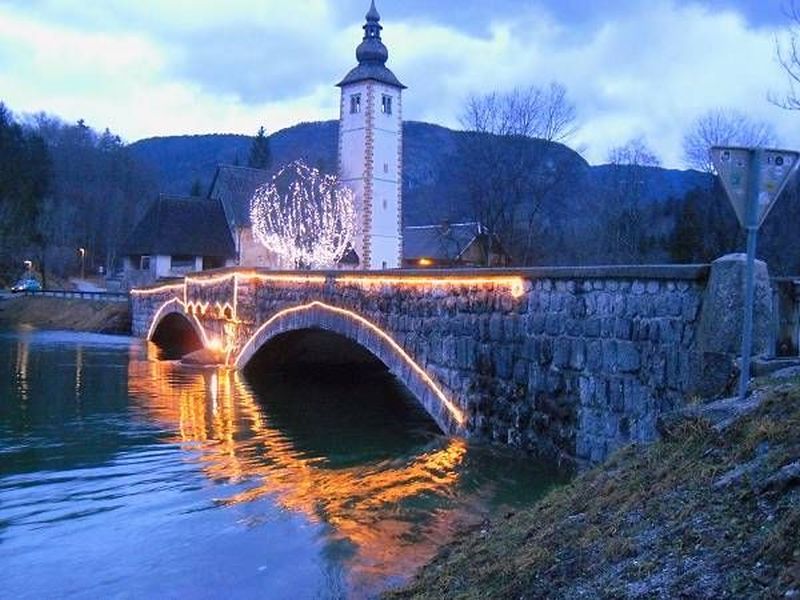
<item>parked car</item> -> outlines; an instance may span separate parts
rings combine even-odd
[[[37,279],[33,278],[23,278],[18,281],[11,289],[12,293],[16,293],[30,291],[38,291],[42,290],[41,285]]]

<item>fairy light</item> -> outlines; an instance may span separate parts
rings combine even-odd
[[[420,377],[448,411],[455,421],[462,427],[466,420],[464,413],[450,400],[441,388],[413,358],[385,331],[353,311],[329,305],[319,301],[314,301],[307,304],[284,309],[276,313],[254,332],[238,353],[233,365],[238,369],[244,368],[244,357],[255,351],[254,346],[260,334],[275,322],[291,314],[306,311],[317,308],[339,315],[354,321],[367,328],[385,341],[400,359],[405,363]]]
[[[202,287],[206,286],[215,285],[235,279],[243,282],[259,281],[279,283],[325,283],[326,279],[325,275],[319,275],[303,274],[301,271],[296,274],[272,274],[252,272],[246,272],[236,271],[214,276],[199,276],[186,278],[187,285],[198,286]]]
[[[491,287],[499,286],[508,288],[510,294],[515,298],[523,296],[525,291],[524,280],[520,277],[507,277],[503,276],[493,277],[435,277],[401,276],[341,276],[336,280],[343,284],[354,284],[363,287],[376,287],[388,285],[403,287]]]
[[[344,254],[355,233],[355,208],[353,192],[345,186],[341,186],[337,177],[321,173],[299,159],[279,170],[270,182],[258,188],[251,199],[250,214],[254,236],[263,246],[282,257],[290,267],[303,268],[318,268],[334,266]]]
[[[143,296],[163,293],[169,291],[183,290],[186,283],[182,282],[177,284],[170,284],[162,285],[157,287],[133,289],[129,292],[133,295]]]
[[[233,292],[234,302],[230,305],[235,312],[237,308],[239,283],[249,283],[255,281],[270,283],[313,284],[325,284],[329,279],[335,283],[354,285],[366,288],[390,285],[401,287],[480,287],[484,288],[505,287],[513,297],[518,298],[525,294],[524,278],[515,276],[487,276],[483,277],[467,276],[406,276],[402,275],[384,276],[306,274],[300,272],[296,274],[278,273],[274,274],[236,271],[208,277],[198,276],[185,278],[186,287],[207,287],[230,281],[234,281]],[[131,292],[140,295],[151,294],[183,288],[184,284],[134,290]],[[186,304],[192,306],[198,305],[198,301],[186,300]]]

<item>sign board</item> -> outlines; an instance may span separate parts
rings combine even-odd
[[[737,147],[715,147],[710,150],[712,160],[742,227],[752,225],[760,227],[793,173],[797,170],[800,160],[800,152],[768,149],[760,150]],[[753,223],[749,223],[749,205],[751,201],[756,203]],[[757,196],[753,197],[751,179],[755,175],[758,179]],[[751,162],[757,160],[758,164],[754,166]]]
[[[734,210],[742,227],[747,227],[747,209],[750,190],[750,165],[752,150],[745,148],[712,147],[711,152],[711,158]]]
[[[757,213],[757,225],[760,227],[767,215],[774,205],[790,178],[798,168],[798,160],[800,156],[799,152],[766,149],[760,155],[760,179]]]

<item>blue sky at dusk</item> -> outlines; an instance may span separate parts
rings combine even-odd
[[[785,78],[775,58],[775,40],[785,38],[788,21],[782,10],[783,0],[492,0],[377,0],[392,69],[408,88],[404,100],[404,117],[458,128],[461,106],[469,94],[562,81],[577,107],[581,128],[571,143],[592,163],[604,162],[609,148],[641,135],[669,167],[681,167],[681,135],[696,116],[713,107],[729,107],[773,123],[784,146],[800,147],[800,114],[784,111],[767,102],[767,94],[785,92]],[[338,118],[338,89],[333,86],[355,63],[354,52],[368,4],[367,0],[227,0],[0,0],[0,98],[18,114],[44,110],[72,121],[83,117],[93,128],[111,128],[129,141],[157,135],[222,132],[254,134],[261,124],[270,132],[304,121]]]

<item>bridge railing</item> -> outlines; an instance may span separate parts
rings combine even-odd
[[[27,290],[23,292],[25,296],[36,297],[50,297],[96,301],[111,302],[129,302],[129,294],[125,292],[89,291],[55,289],[57,290]]]

